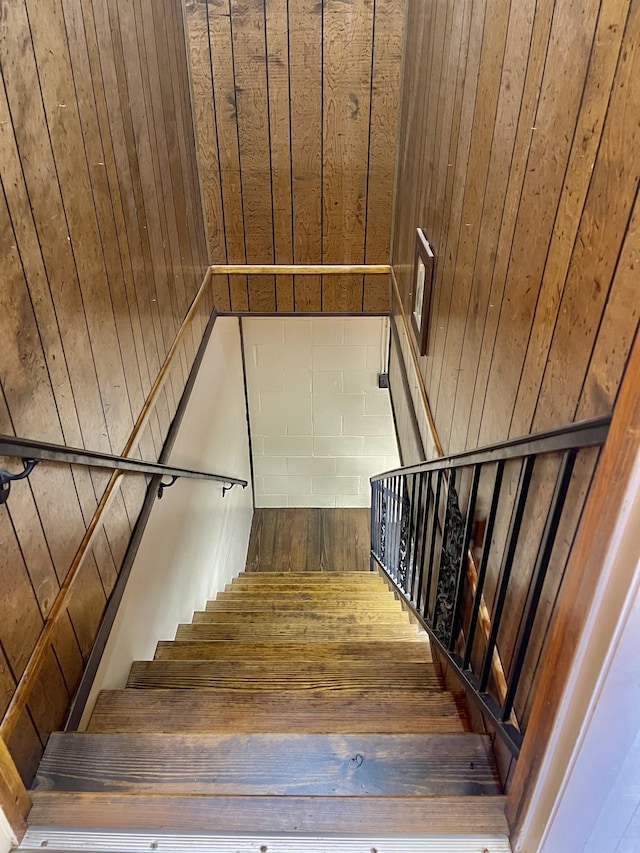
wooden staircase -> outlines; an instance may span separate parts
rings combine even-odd
[[[488,737],[470,732],[467,719],[452,694],[443,690],[433,664],[426,635],[414,624],[379,575],[371,573],[262,573],[242,574],[187,625],[180,625],[174,642],[159,642],[154,660],[133,663],[126,689],[100,692],[87,732],[52,734],[36,778],[31,826],[200,832],[353,833],[415,835],[482,833],[507,834],[503,799]]]

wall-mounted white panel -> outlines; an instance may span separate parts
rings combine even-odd
[[[388,320],[382,317],[248,318],[242,320],[254,462],[256,505],[303,507],[369,506],[370,500],[369,476],[399,465],[394,424],[388,390],[378,388],[378,374],[387,370]]]

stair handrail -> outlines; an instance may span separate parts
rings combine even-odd
[[[583,448],[604,444],[611,421],[611,414],[578,422],[538,433],[521,436],[498,443],[419,463],[414,465],[401,467],[381,473],[370,478],[371,483],[397,475],[407,475],[499,461],[576,448]]]
[[[158,498],[181,477],[223,483],[222,496],[237,484],[245,489],[249,481],[220,474],[179,467],[94,451],[1,434],[0,439],[0,457],[17,458],[22,459],[24,470],[16,474],[0,469],[0,504],[5,503],[10,494],[11,482],[28,477],[36,465],[43,461],[108,469],[113,472],[92,519],[85,533],[67,574],[57,594],[36,644],[23,671],[0,723],[0,738],[5,744],[9,741],[32,688],[41,670],[44,658],[52,641],[58,621],[68,606],[70,591],[99,526],[104,513],[116,494],[116,486],[126,473],[141,473],[159,476]],[[163,477],[170,477],[170,482],[163,482]]]
[[[249,481],[220,474],[173,466],[158,462],[153,462],[96,451],[19,437],[0,434],[0,457],[20,458],[25,469],[17,474],[0,468],[0,504],[5,503],[8,499],[12,482],[27,478],[37,463],[44,461],[107,469],[114,471],[140,473],[171,477],[171,483],[160,483],[158,490],[158,497],[162,497],[162,493],[180,478],[189,478],[226,483],[230,488],[236,485],[246,488]],[[223,487],[223,495],[229,490]]]
[[[371,477],[371,567],[379,566],[397,589],[467,693],[489,719],[514,756],[518,757],[523,735],[514,713],[514,700],[577,454],[581,449],[601,446],[606,439],[612,416],[606,415],[421,463],[394,469]],[[562,459],[537,552],[510,663],[509,683],[504,675],[497,645],[498,631],[536,457],[556,452]],[[509,512],[509,528],[502,553],[498,554],[500,565],[491,615],[484,599],[484,587],[505,466],[511,459],[522,462],[517,492]],[[496,472],[482,544],[481,560],[478,567],[470,548],[475,508],[482,466],[495,464]],[[472,653],[479,623],[485,631],[486,645],[479,674],[472,671]],[[455,477],[462,477],[464,468],[471,473],[466,511],[460,512]],[[462,631],[461,612],[465,581],[469,576],[472,602],[467,636]],[[495,676],[499,702],[489,692],[490,677]]]

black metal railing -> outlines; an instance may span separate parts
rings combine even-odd
[[[392,471],[372,478],[371,539],[372,569],[378,563],[404,596],[467,691],[481,707],[515,756],[519,754],[524,728],[518,716],[525,713],[525,689],[530,689],[572,536],[578,521],[588,471],[608,433],[609,416]],[[573,477],[581,454],[590,454],[578,476]],[[572,488],[576,499],[566,500]]]
[[[4,435],[0,435],[0,457],[20,458],[23,464],[23,471],[14,473],[0,468],[0,504],[5,503],[9,496],[12,482],[28,477],[37,463],[44,461],[110,469],[116,471],[141,473],[171,478],[169,482],[160,482],[158,489],[158,497],[180,478],[188,478],[219,482],[223,483],[223,494],[235,485],[247,486],[247,481],[218,474],[176,467],[160,463],[153,463],[129,457],[124,457],[88,450]]]

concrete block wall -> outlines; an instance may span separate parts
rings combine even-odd
[[[369,476],[400,465],[388,390],[377,388],[378,374],[387,369],[388,319],[383,317],[353,318],[251,318],[243,318],[243,330],[254,469],[256,506],[326,507],[370,506]]]

